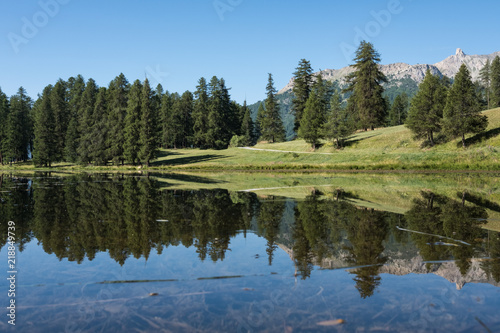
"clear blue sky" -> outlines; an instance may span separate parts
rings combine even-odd
[[[224,78],[233,99],[241,103],[246,99],[250,104],[264,98],[268,72],[272,73],[278,90],[288,82],[301,58],[310,60],[314,70],[345,67],[353,62],[348,54],[349,48],[358,46],[360,37],[372,42],[381,55],[383,64],[396,62],[417,63],[435,63],[455,53],[456,48],[462,48],[467,54],[488,54],[500,50],[500,25],[498,21],[500,1],[459,1],[389,0],[340,1],[324,0],[307,1],[223,0],[185,0],[181,1],[157,0],[22,0],[24,1],[0,1],[0,87],[8,95],[13,95],[22,84],[33,98],[48,84],[80,74],[86,79],[93,77],[100,86],[105,86],[122,71],[130,81],[147,77],[156,85],[159,80],[165,89],[174,92],[193,91],[199,78],[203,76],[209,80],[213,75]],[[380,14],[377,22],[372,13]]]

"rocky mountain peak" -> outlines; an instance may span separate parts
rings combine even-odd
[[[457,48],[456,53],[455,55],[460,57],[464,57],[466,55],[461,48]]]

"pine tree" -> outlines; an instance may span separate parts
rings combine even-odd
[[[485,130],[489,121],[486,116],[481,114],[479,100],[476,94],[475,88],[472,82],[469,71],[464,63],[462,64],[456,76],[453,84],[448,93],[446,104],[444,111],[444,129],[446,133],[453,137],[461,136],[463,148],[466,146],[465,138],[465,134],[470,133],[479,133]]]
[[[129,95],[125,120],[124,147],[124,156],[127,161],[135,165],[138,159],[139,149],[140,149],[138,140],[140,133],[141,108],[142,106],[142,85],[139,80],[135,80],[130,90]]]
[[[218,79],[215,75],[211,80],[208,86],[209,101],[208,124],[207,134],[206,137],[208,146],[212,148],[219,149],[227,148],[233,133],[234,110],[231,106],[230,96],[227,88],[226,88],[224,79]]]
[[[313,81],[313,70],[311,66],[310,62],[305,59],[301,59],[294,73],[294,77],[293,95],[292,106],[295,117],[294,124],[294,131],[298,132],[302,115],[306,106],[306,103],[308,99],[310,94]]]
[[[338,148],[342,148],[345,138],[352,134],[354,131],[354,126],[352,118],[348,112],[347,113],[347,108],[342,108],[341,97],[338,91],[330,98],[330,104],[329,111],[327,115],[326,122],[322,129],[325,137],[333,141],[337,149]]]
[[[395,126],[402,125],[405,121],[407,116],[409,104],[408,101],[408,95],[404,92],[396,96],[390,109],[389,114],[389,126]]]
[[[4,163],[5,150],[7,130],[7,122],[9,111],[9,100],[6,94],[0,89],[0,164],[3,165]]]
[[[250,146],[254,144],[255,142],[255,136],[254,127],[255,127],[251,117],[251,113],[249,107],[248,109],[246,101],[244,101],[244,105],[242,107],[242,112],[244,109],[244,113],[242,121],[241,130],[241,136],[242,134],[244,138],[242,143],[246,146]]]
[[[89,159],[97,165],[106,165],[108,160],[107,150],[108,116],[107,89],[104,87],[99,88],[92,117],[93,117],[92,126],[89,130],[90,136]]]
[[[59,79],[51,91],[50,99],[54,120],[54,131],[55,139],[54,156],[57,162],[63,160],[65,148],[66,135],[70,118],[70,114],[68,106],[67,96],[66,82],[60,79]]]
[[[267,95],[265,102],[265,110],[262,117],[260,121],[261,138],[270,142],[279,142],[285,140],[285,132],[280,114],[280,110],[278,102],[276,96],[276,89],[274,88],[274,84],[272,74],[268,73],[268,83],[266,87]]]
[[[34,140],[33,159],[35,166],[46,166],[51,167],[51,163],[56,160],[56,156],[55,151],[56,147],[55,143],[56,139],[55,132],[55,121],[50,99],[53,86],[50,85],[44,88],[43,93],[39,98],[33,107],[34,129]]]
[[[175,131],[173,119],[173,107],[176,101],[176,100],[180,98],[177,93],[172,93],[171,95],[168,91],[163,94],[159,118],[162,126],[161,138],[161,143],[165,148],[170,147],[175,147],[175,140],[173,134]]]
[[[208,94],[206,79],[202,77],[199,80],[194,94],[195,98],[194,107],[192,115],[193,121],[193,141],[194,145],[200,148],[205,148],[207,145],[206,139],[208,116],[209,101]]]
[[[441,79],[437,76],[432,75],[429,69],[427,70],[426,75],[423,81],[419,86],[419,90],[418,91],[411,101],[411,104],[405,124],[406,127],[410,129],[416,138],[427,138],[427,139],[431,146],[434,145],[434,133],[441,131],[441,122],[446,101],[446,97],[447,91]]]
[[[325,121],[327,108],[327,104],[325,86],[322,78],[319,73],[313,86],[301,118],[299,130],[299,136],[305,139],[306,142],[311,144],[312,148],[315,149],[323,137],[323,132],[322,127]]]
[[[109,100],[108,104],[109,110],[109,124],[108,147],[108,151],[107,155],[112,159],[114,164],[123,164],[125,160],[124,152],[125,130],[124,132],[128,100],[128,96],[130,89],[130,85],[124,74],[120,73],[114,80],[110,82],[108,89]]]
[[[350,97],[352,105],[354,106],[359,122],[359,128],[366,130],[369,128],[373,130],[376,126],[381,126],[386,116],[387,110],[386,102],[382,95],[384,90],[381,84],[387,81],[386,76],[379,70],[378,64],[380,61],[380,56],[371,43],[362,41],[356,52],[355,63],[352,67],[354,68],[354,72],[347,76],[347,81],[349,85],[344,91],[346,93],[352,93]]]
[[[491,91],[490,95],[491,105],[492,108],[500,107],[500,57],[496,56],[491,64]]]
[[[80,139],[79,124],[82,96],[85,89],[85,80],[80,74],[76,78],[72,77],[68,79],[68,100],[69,116],[70,118],[66,135],[65,148],[64,156],[66,161],[75,163],[78,159],[78,147]]]
[[[91,148],[92,141],[91,134],[89,129],[92,128],[94,119],[93,113],[94,113],[96,99],[98,91],[98,88],[94,80],[90,78],[87,83],[81,99],[79,126],[79,133],[81,133],[77,151],[78,153],[78,159],[81,164],[89,164],[92,160],[90,156],[91,152]]]
[[[157,124],[156,113],[154,109],[153,93],[150,87],[148,79],[146,79],[143,85],[142,92],[141,117],[140,122],[139,144],[140,148],[138,156],[141,162],[149,166],[151,161],[157,156],[158,148],[157,130],[156,125]]]
[[[256,140],[260,140],[262,135],[261,127],[260,125],[263,121],[265,114],[264,104],[263,103],[259,103],[258,109],[256,117],[255,126],[255,134]]]
[[[10,101],[10,111],[7,118],[7,125],[5,143],[5,154],[9,161],[25,161],[28,159],[29,151],[32,146],[31,142],[32,138],[32,129],[31,110],[33,102],[29,96],[27,96],[26,91],[23,87],[20,87],[16,95],[11,96]]]
[[[487,59],[486,63],[480,71],[479,74],[479,79],[481,83],[484,88],[486,96],[487,108],[488,109],[490,109],[490,100],[491,80],[491,64],[489,59]]]

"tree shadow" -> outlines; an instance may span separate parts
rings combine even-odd
[[[191,156],[185,157],[181,157],[165,160],[155,161],[150,164],[153,166],[162,166],[169,165],[171,166],[189,164],[210,161],[218,159],[227,158],[227,156],[212,154],[206,154],[204,155]],[[168,153],[163,156],[173,155]],[[180,153],[175,155],[181,155]]]
[[[481,207],[489,209],[493,211],[500,212],[500,206],[499,204],[484,198],[466,192],[465,194],[461,192],[457,192],[457,197],[474,204]]]
[[[500,134],[500,127],[498,128],[493,129],[475,135],[471,137],[466,139],[465,142],[466,146],[469,146],[494,137]],[[458,148],[462,147],[462,142],[461,140],[456,144]]]
[[[345,148],[346,147],[352,146],[361,141],[381,134],[377,133],[373,133],[375,134],[368,135],[364,137],[360,138],[353,138],[353,136],[349,137],[350,138],[345,139],[342,146]]]
[[[172,180],[185,182],[196,183],[207,184],[226,183],[226,181],[215,180],[210,178],[192,175],[181,174],[171,173],[152,173],[151,175],[157,179],[157,181],[171,185],[167,180]]]

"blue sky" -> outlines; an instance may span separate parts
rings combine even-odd
[[[396,62],[417,63],[435,63],[455,53],[456,48],[462,48],[466,54],[488,54],[500,50],[498,15],[500,5],[499,1],[426,1],[422,0],[344,1],[320,0],[313,1],[215,0],[186,0],[182,1],[156,0],[100,0],[25,0],[0,2],[0,87],[8,95],[13,95],[22,84],[33,98],[48,84],[80,74],[86,79],[93,77],[100,86],[105,86],[122,71],[130,82],[148,77],[155,86],[159,81],[170,92],[193,91],[199,78],[203,76],[209,80],[213,75],[224,78],[233,99],[241,103],[246,99],[252,103],[264,98],[268,72],[272,73],[278,90],[288,82],[301,58],[310,60],[314,70],[345,67],[353,62],[351,52],[362,38],[372,42],[381,55],[383,64]]]

